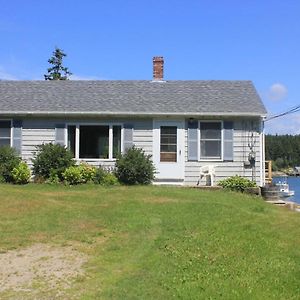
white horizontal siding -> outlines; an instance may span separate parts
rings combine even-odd
[[[148,155],[153,155],[153,129],[152,120],[136,120],[134,121],[126,119],[108,120],[75,120],[71,121],[61,120],[32,120],[23,120],[22,141],[22,156],[31,166],[31,160],[36,150],[36,146],[46,143],[55,142],[55,124],[69,123],[75,123],[78,121],[84,123],[110,123],[113,121],[116,123],[130,123],[134,126],[133,137],[133,142],[135,146],[143,149]],[[214,165],[216,170],[216,181],[235,175],[240,175],[252,179],[252,169],[248,169],[244,167],[244,161],[248,160],[249,149],[248,145],[250,136],[249,130],[244,130],[247,124],[242,121],[234,121],[234,162],[205,162],[195,162],[187,161],[188,148],[187,147],[187,130],[185,133],[185,184],[190,185],[195,185],[198,180],[200,168],[205,165]],[[258,130],[254,131],[256,158],[255,178],[258,184],[260,177],[260,142]],[[83,160],[92,165],[99,166],[109,169],[114,167],[115,161],[91,160]],[[201,183],[204,184],[204,179]]]
[[[48,120],[33,119],[29,120],[23,120],[22,141],[22,158],[30,165],[33,157],[38,145],[55,142],[55,124],[74,123],[78,122],[83,123],[91,123],[95,124],[100,123],[118,123],[122,124],[127,123],[132,123],[134,127],[133,140],[135,146],[143,149],[147,155],[152,155],[153,151],[153,145],[152,120],[145,120],[135,121],[122,119],[118,120],[74,120],[70,121],[62,120]],[[93,165],[101,165],[110,167],[114,167],[114,161],[98,161],[92,160],[87,162]]]
[[[243,121],[234,121],[234,135],[233,139],[234,145],[234,158],[233,162],[213,161],[187,161],[188,154],[187,139],[187,132],[186,130],[185,143],[185,156],[186,160],[185,167],[185,185],[196,185],[199,178],[200,168],[207,165],[213,165],[215,168],[216,178],[216,182],[235,175],[238,175],[252,180],[252,169],[244,166],[244,162],[248,161],[248,156],[250,149],[248,145],[251,139],[251,135],[253,131],[253,138],[255,142],[254,149],[256,153],[256,159],[254,172],[253,172],[255,181],[260,185],[260,134],[258,130],[259,125],[258,120],[253,126],[254,130],[249,130],[249,121],[247,124]],[[204,178],[200,181],[200,185],[205,185],[206,183]]]
[[[147,155],[153,155],[153,137],[152,120],[145,120],[143,121],[135,121],[134,123],[133,142],[136,147],[141,148],[144,150]]]
[[[23,120],[22,139],[22,159],[26,161],[31,167],[32,163],[32,159],[34,156],[34,154],[37,150],[37,146],[48,143],[55,143],[55,126],[53,122],[45,121],[44,123],[40,121],[28,120]]]

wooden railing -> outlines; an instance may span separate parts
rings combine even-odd
[[[266,161],[265,162],[265,183],[267,184],[271,184],[272,182],[272,161],[270,160]]]

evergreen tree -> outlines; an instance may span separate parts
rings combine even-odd
[[[278,169],[289,167],[300,166],[300,135],[266,135],[266,160],[274,160],[274,166],[280,168]]]
[[[53,56],[47,61],[53,66],[47,69],[48,74],[44,75],[45,80],[68,80],[70,75],[72,75],[72,74],[68,69],[68,68],[63,66],[63,58],[67,56],[63,51],[63,50],[56,47],[54,52],[53,50]]]

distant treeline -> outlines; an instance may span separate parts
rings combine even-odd
[[[273,160],[273,169],[281,169],[289,167],[300,166],[300,135],[266,135],[265,146],[266,144],[266,160]]]

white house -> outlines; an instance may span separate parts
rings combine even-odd
[[[255,180],[260,186],[264,185],[264,146],[263,121],[266,114],[266,110],[251,81],[224,81],[220,80],[202,81],[168,81],[163,79],[163,57],[153,57],[153,80],[111,81],[0,81],[0,146],[8,144],[16,148],[24,160],[30,164],[37,145],[44,143],[59,143],[71,149],[75,159],[93,164],[113,167],[117,153],[122,152],[133,145],[144,149],[146,153],[152,155],[157,172],[156,183],[174,183],[188,185],[196,185],[201,167],[207,165],[214,166],[217,181],[233,175],[239,175]],[[205,184],[204,180],[199,184]]]

